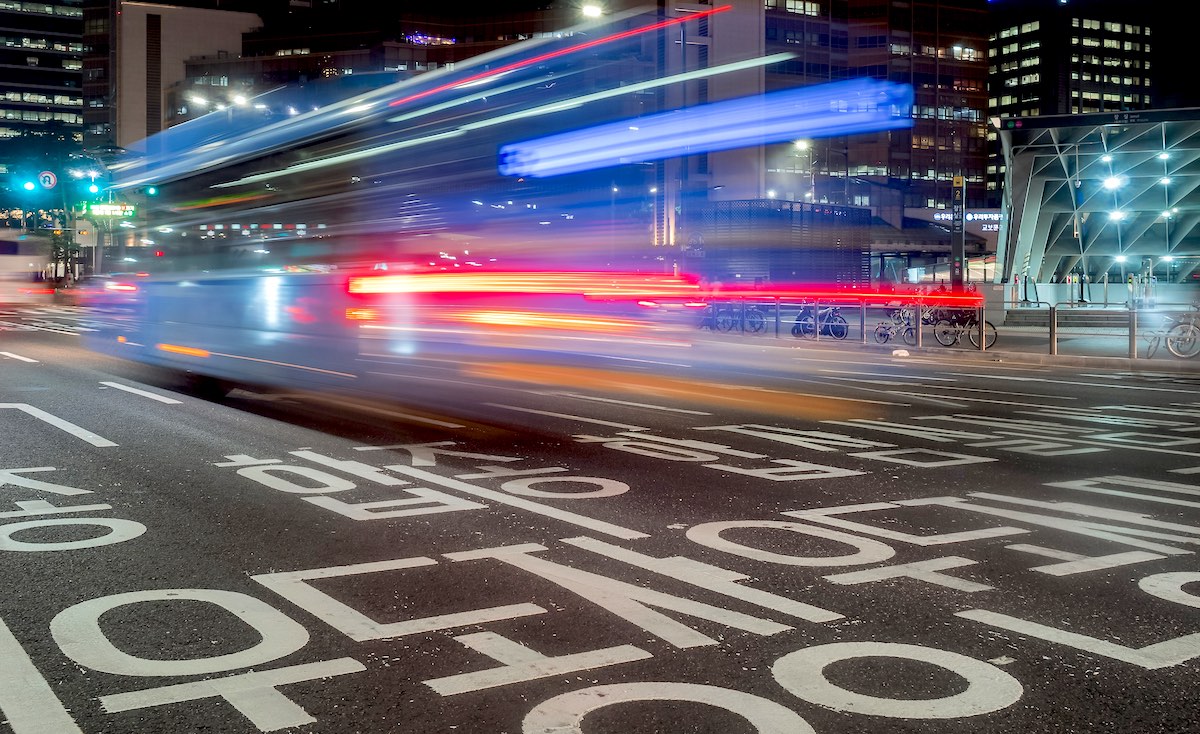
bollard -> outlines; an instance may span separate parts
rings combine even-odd
[[[923,344],[922,334],[923,330],[923,305],[919,298],[916,302],[914,323],[916,348],[922,348]]]
[[[860,303],[860,331],[862,344],[867,344],[866,323],[866,311],[867,307],[865,298]]]
[[[977,321],[979,348],[981,352],[986,351],[985,311],[982,305],[977,310]]]
[[[779,338],[780,334],[781,320],[781,301],[780,297],[776,297],[775,299],[775,337]]]
[[[1049,343],[1050,355],[1058,355],[1057,334],[1057,306],[1051,304],[1049,314]]]
[[[1130,307],[1129,332],[1129,359],[1137,359],[1137,309],[1131,302]]]

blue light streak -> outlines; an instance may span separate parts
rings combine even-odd
[[[868,78],[781,91],[713,103],[675,111],[621,121],[501,146],[499,168],[501,175],[545,177],[685,155],[788,141],[800,137],[821,137],[911,127],[912,87]]]

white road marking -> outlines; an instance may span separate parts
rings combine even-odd
[[[979,398],[955,395],[949,397],[953,400],[958,400],[972,402],[992,403],[1006,405],[1041,408],[1045,406],[1039,404]],[[894,394],[909,397],[924,397],[928,398],[932,396],[919,393],[900,391],[890,391]]]
[[[318,396],[306,396],[306,399],[316,402],[325,403],[339,408],[349,405],[356,410],[397,418],[408,421],[427,424],[445,428],[457,429],[466,427],[460,424],[437,419],[365,404],[359,401],[347,402],[329,399]]]
[[[79,426],[30,405],[22,403],[0,403],[0,409],[9,408],[17,409],[71,434],[97,447],[110,447],[117,446],[117,444]]]
[[[637,358],[619,356],[602,354],[589,354],[586,356],[591,356],[606,359],[667,366],[686,368],[693,367],[689,364]],[[678,346],[670,343],[654,343],[651,345],[660,346]]]
[[[0,620],[0,660],[4,661],[0,668],[0,711],[15,734],[83,734],[32,661],[4,623]]]
[[[644,533],[615,525],[599,520],[534,502],[503,492],[488,489],[413,467],[401,465],[393,465],[385,468],[407,475],[425,483],[437,484],[446,488],[487,499],[498,504],[507,505],[543,516],[559,520],[591,530],[627,540],[651,537]]]
[[[62,334],[80,336],[77,332],[48,328],[41,326],[30,324],[21,324],[10,322],[0,322],[0,325],[14,326],[22,330],[39,330]]]
[[[889,386],[903,386],[912,387],[916,386],[913,380],[901,379],[888,380],[876,379],[867,379],[847,377],[839,377],[831,376],[824,379],[832,380],[856,383]]]
[[[180,404],[181,401],[166,397],[118,383],[101,381],[100,384],[134,394],[149,398],[167,404]]]
[[[495,403],[485,403],[487,406],[570,420],[636,431],[650,430],[643,427],[581,416],[534,409]]]
[[[1125,385],[1068,381],[1044,378],[1010,376],[1006,375],[990,375],[991,379],[1017,381],[1040,382],[1048,382],[1058,385],[1071,385],[1117,389],[1170,392],[1184,393],[1189,395],[1194,394],[1195,390]],[[979,377],[968,373],[949,373],[961,376]]]
[[[709,412],[678,408],[659,405],[592,396],[567,392],[548,391],[537,393],[545,395],[569,397],[579,399],[630,406],[662,411],[707,416],[713,414]]]
[[[956,382],[959,380],[952,378],[944,378],[921,375],[909,375],[911,374],[900,375],[889,373],[867,372],[827,369],[821,369],[820,372],[834,372],[842,374],[872,376],[903,379],[930,380],[948,382]]]
[[[0,356],[2,356],[10,358],[29,363],[37,363],[38,360],[22,356],[14,353],[8,352],[0,352]]]
[[[944,386],[944,389],[949,390],[975,392],[981,392],[996,395],[1006,395],[1015,396],[1034,397],[1046,399],[1077,400],[1078,398],[1069,396],[1046,394],[1015,392],[1002,391],[987,389],[970,388],[958,386]]]
[[[1195,467],[1183,468],[1169,470],[1173,473],[1186,474],[1200,474],[1200,466]]]

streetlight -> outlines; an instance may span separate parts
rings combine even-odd
[[[813,169],[813,164],[812,147],[809,140],[802,139],[794,142],[794,147],[799,153],[803,155],[803,170],[807,172],[808,184],[808,190],[805,194],[805,199],[811,201],[815,198],[815,172]]]
[[[581,8],[581,13],[584,17],[591,18],[598,18],[602,16],[604,11],[600,5],[593,3],[586,3]]]

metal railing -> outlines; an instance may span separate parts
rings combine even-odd
[[[844,318],[843,311],[857,310],[858,339],[863,345],[868,343],[868,311],[901,311],[903,322],[912,327],[916,347],[923,347],[923,326],[933,324],[925,318],[928,309],[975,310],[972,328],[978,329],[973,340],[977,342],[979,351],[987,350],[983,296],[959,294],[816,294],[806,297],[803,292],[788,295],[759,295],[751,294],[728,296],[710,300],[705,322],[716,332],[735,332],[741,335],[771,332],[777,339],[785,334],[785,311],[793,320],[792,335],[809,337],[815,341],[830,340],[841,341],[848,338],[852,320]],[[831,320],[837,315],[846,320],[847,334],[838,338],[834,325],[842,323]]]

